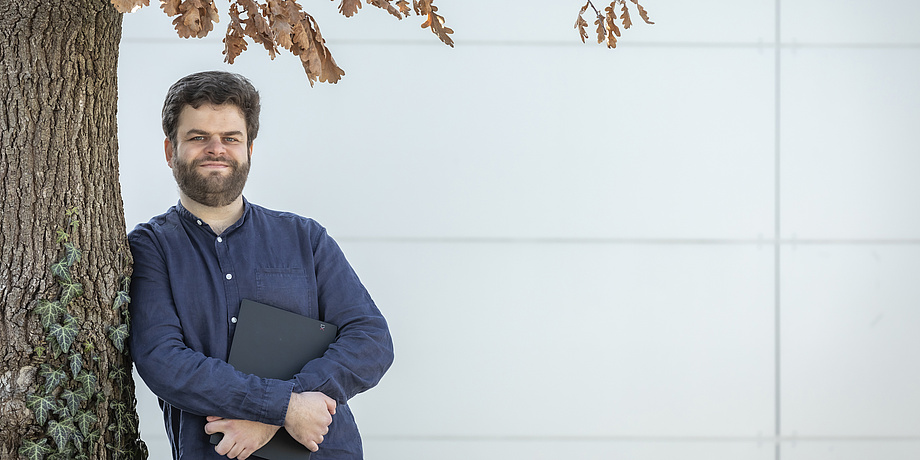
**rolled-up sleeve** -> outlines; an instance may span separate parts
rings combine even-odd
[[[323,228],[313,234],[312,243],[319,313],[322,320],[338,325],[338,337],[322,358],[311,361],[295,376],[295,392],[310,391],[320,391],[341,403],[376,385],[391,365],[394,357],[393,342],[385,319],[361,282],[338,245]]]

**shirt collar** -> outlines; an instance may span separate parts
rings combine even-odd
[[[180,217],[196,226],[210,230],[208,224],[196,216],[181,204],[181,200],[180,199],[175,208]],[[244,212],[240,219],[225,230],[222,234],[228,234],[244,224],[248,220],[252,206],[243,195],[243,202]]]

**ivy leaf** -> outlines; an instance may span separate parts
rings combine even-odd
[[[123,291],[130,291],[131,276],[124,276],[121,281],[122,284],[121,289]]]
[[[83,445],[84,441],[84,437],[77,428],[74,432],[72,440],[74,446],[75,446],[78,453],[75,457],[73,453],[69,454],[68,460],[76,460],[80,458],[85,458],[85,455],[83,451],[84,447]]]
[[[112,369],[109,374],[109,379],[121,382],[127,378],[127,372],[124,367],[119,366]]]
[[[64,401],[64,408],[67,416],[73,417],[79,410],[81,405],[87,398],[80,392],[75,392],[69,389],[63,391],[59,397]]]
[[[69,238],[69,234],[64,231],[64,230],[59,228],[56,232],[57,238],[56,236],[56,241],[57,243],[66,242]]]
[[[81,384],[80,394],[88,399],[95,391],[97,383],[97,378],[94,373],[87,372],[83,372],[75,378],[75,381]]]
[[[33,411],[37,423],[43,426],[48,419],[51,413],[57,411],[58,407],[56,399],[50,395],[41,396],[33,395],[29,395],[27,398],[27,407]]]
[[[132,301],[127,291],[121,290],[123,291],[118,291],[116,296],[113,302],[113,309],[119,309],[124,306],[128,305]]]
[[[39,316],[42,326],[46,329],[50,328],[51,325],[57,322],[62,314],[66,313],[66,310],[60,302],[56,301],[40,300],[37,305],[32,311]]]
[[[106,447],[109,452],[112,453],[113,459],[119,459],[128,457],[128,453],[127,449],[121,446],[117,446],[110,444],[106,444]],[[110,425],[110,431],[116,431]]]
[[[132,419],[128,413],[126,404],[119,401],[114,401],[110,403],[109,407],[115,411],[114,420],[119,437],[131,433],[132,427]]]
[[[73,460],[74,450],[72,446],[68,444],[68,448],[63,451],[55,451],[49,454],[46,460]]]
[[[113,326],[109,328],[109,337],[112,341],[114,345],[120,352],[124,352],[125,342],[129,335],[129,332],[127,324],[121,324],[117,326]]]
[[[42,438],[37,442],[30,440],[25,440],[19,450],[19,454],[29,460],[43,460],[46,453],[51,453],[52,449],[47,444],[47,438]]]
[[[82,251],[74,244],[70,242],[67,242],[63,244],[65,253],[63,261],[68,265],[66,266],[72,266],[81,260],[82,256]]]
[[[62,285],[62,289],[60,301],[62,305],[67,305],[74,299],[78,297],[83,294],[84,290],[82,284],[75,282],[69,282],[61,280],[58,283]]]
[[[69,442],[72,441],[77,430],[71,419],[66,419],[61,422],[54,420],[50,420],[48,425],[47,434],[50,436],[57,446],[59,452],[64,452],[66,449]]]
[[[66,282],[71,282],[72,278],[70,270],[70,266],[67,264],[65,260],[61,260],[51,265],[51,271],[53,275],[62,280]]]
[[[98,423],[98,418],[95,413],[88,411],[79,411],[74,417],[74,422],[85,439],[89,439],[94,430],[95,427]]]
[[[74,342],[79,331],[76,321],[72,316],[67,315],[67,319],[65,319],[64,324],[60,324],[56,323],[51,325],[49,333],[49,337],[55,339],[60,346],[62,351],[66,353],[69,352],[71,346]]]
[[[46,364],[42,364],[40,374],[45,380],[45,391],[47,395],[51,393],[68,379],[66,372],[62,369],[54,368]]]
[[[70,369],[73,377],[76,378],[80,373],[83,367],[83,362],[82,355],[78,353],[70,354]]]
[[[58,359],[60,356],[62,352],[60,345],[55,341],[54,342],[53,340],[48,342],[51,351],[51,355],[54,359]]]
[[[127,412],[127,405],[123,402],[115,400],[110,402],[109,407],[115,411],[117,419],[121,419]]]
[[[97,443],[101,437],[100,431],[98,430],[93,430],[93,431],[86,435],[85,436],[85,442],[89,445],[91,446]]]

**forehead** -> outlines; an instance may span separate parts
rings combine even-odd
[[[230,104],[216,105],[205,103],[196,108],[190,105],[184,106],[178,116],[178,131],[182,133],[190,130],[202,130],[210,132],[246,131],[246,122],[242,112],[237,106]]]

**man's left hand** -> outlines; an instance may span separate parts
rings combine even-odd
[[[220,432],[225,435],[215,449],[219,455],[224,455],[231,459],[245,460],[257,450],[266,444],[274,435],[280,427],[253,421],[229,419],[212,416],[208,416],[204,431],[209,435]]]

